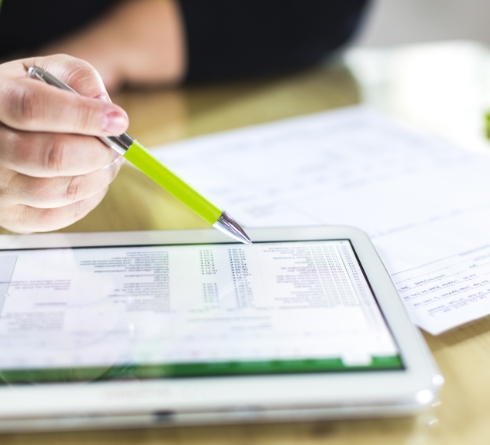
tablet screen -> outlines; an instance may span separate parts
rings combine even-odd
[[[159,245],[6,250],[0,251],[0,379],[9,383],[110,379],[328,372],[338,372],[404,369],[399,351],[349,239],[312,241],[259,242],[249,246],[239,244]]]

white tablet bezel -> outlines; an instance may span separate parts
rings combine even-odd
[[[433,402],[443,381],[419,332],[412,324],[389,276],[367,235],[354,227],[307,227],[247,229],[253,241],[319,240],[346,239],[351,241],[397,344],[405,366],[404,370],[337,373],[216,377],[130,381],[112,381],[92,383],[53,383],[37,385],[0,386],[0,419],[19,419],[64,416],[85,416],[158,415],[186,413],[216,413],[219,420],[219,413],[226,413],[253,410],[276,412],[307,410],[355,414],[357,408],[359,413],[367,410],[373,414],[389,412],[389,407],[399,407],[401,412],[414,412]],[[171,230],[163,231],[56,234],[22,236],[8,235],[0,237],[0,250],[10,249],[161,244],[185,244],[230,242],[222,234],[214,230]]]

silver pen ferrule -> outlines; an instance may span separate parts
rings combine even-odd
[[[252,244],[251,240],[243,229],[230,215],[225,212],[223,212],[216,222],[213,225],[213,227],[230,237],[236,240],[245,244]]]
[[[119,154],[124,156],[127,151],[133,143],[134,139],[127,133],[124,133],[118,136],[108,137],[98,137],[102,142],[114,150]]]

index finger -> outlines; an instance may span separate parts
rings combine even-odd
[[[128,117],[124,110],[112,103],[82,96],[66,91],[61,90],[34,79],[22,78],[0,82],[0,121],[12,128],[28,131],[35,131],[59,133],[70,133],[99,136],[117,135],[126,131],[128,124]]]
[[[42,131],[87,134],[101,136],[120,134],[127,129],[128,119],[124,110],[111,103],[102,81],[95,69],[87,62],[64,55],[34,58],[11,62],[1,65],[0,74],[0,121],[13,128],[30,131]],[[83,97],[57,89],[38,80],[29,78],[27,74],[28,68],[34,66],[46,70],[70,86]],[[92,98],[106,98],[106,101],[95,100]]]
[[[103,96],[110,100],[106,89],[101,77],[94,67],[87,62],[67,55],[60,54],[47,57],[40,57],[28,59],[23,63],[26,69],[31,66],[35,66],[47,71],[71,87],[79,94],[83,96],[94,98]]]

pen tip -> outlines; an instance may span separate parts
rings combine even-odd
[[[248,245],[253,243],[246,233],[240,226],[230,215],[225,212],[223,212],[216,222],[212,226],[234,239]]]

